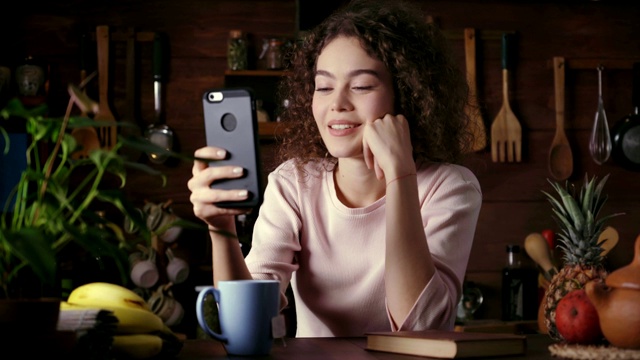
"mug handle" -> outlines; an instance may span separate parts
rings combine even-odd
[[[221,334],[216,332],[210,328],[205,318],[204,311],[206,296],[210,294],[214,297],[216,304],[220,302],[220,294],[219,290],[213,287],[208,287],[200,291],[196,303],[196,312],[197,318],[199,325],[206,333],[214,338],[219,341],[227,342],[227,338]]]

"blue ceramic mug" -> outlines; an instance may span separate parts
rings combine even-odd
[[[199,325],[209,335],[223,343],[228,354],[235,355],[269,355],[273,342],[272,321],[279,313],[280,292],[278,280],[237,280],[235,281],[219,281],[217,288],[210,286],[202,288],[198,296],[196,304],[196,314]],[[220,334],[209,327],[205,318],[205,303],[208,295],[212,295],[217,304],[220,329]]]

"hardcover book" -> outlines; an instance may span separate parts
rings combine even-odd
[[[524,354],[526,346],[526,337],[521,335],[498,333],[464,332],[433,330],[419,331],[377,332],[367,333],[367,350],[387,352],[419,356],[442,358],[465,358]]]

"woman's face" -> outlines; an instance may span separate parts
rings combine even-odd
[[[362,157],[362,136],[364,123],[368,120],[374,120],[382,117],[386,114],[394,114],[394,95],[391,75],[384,65],[380,60],[370,57],[362,47],[358,39],[353,37],[338,37],[327,44],[318,57],[315,78],[315,90],[312,103],[313,114],[323,140],[330,154],[337,158]]]

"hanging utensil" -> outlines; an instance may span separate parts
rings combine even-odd
[[[109,32],[109,27],[105,25],[101,25],[96,27],[96,37],[98,49],[98,66],[99,88],[99,110],[95,115],[94,120],[102,122],[113,122],[113,126],[100,126],[98,133],[102,149],[109,150],[113,148],[116,142],[117,133],[117,129],[115,125],[116,120],[111,110],[108,96],[109,92],[109,47],[110,43]]]
[[[593,161],[600,165],[604,163],[609,159],[612,149],[612,144],[607,119],[605,110],[603,105],[602,90],[602,74],[603,66],[599,65],[597,68],[598,72],[598,101],[597,110],[594,121],[589,144],[589,148]]]
[[[601,233],[599,237],[597,242],[603,250],[600,255],[603,257],[607,255],[611,250],[618,243],[619,237],[618,231],[614,228],[608,225]]]
[[[129,28],[127,34],[126,67],[125,79],[126,93],[126,106],[125,114],[123,118],[123,125],[121,129],[121,135],[125,137],[140,137],[142,132],[138,124],[136,101],[137,92],[137,83],[136,72],[137,66],[136,62],[137,56],[136,33],[135,28]],[[141,157],[141,151],[134,148],[125,146],[121,149],[121,153],[127,160],[136,161]]]
[[[612,155],[615,161],[630,170],[640,170],[640,63],[634,63],[633,68],[632,101],[633,109],[631,113],[615,123],[611,130],[613,142]]]
[[[548,280],[551,280],[558,271],[554,265],[551,256],[549,247],[544,237],[539,233],[530,233],[525,239],[524,244],[525,250],[531,259],[532,259],[541,267],[543,276]]]
[[[88,48],[90,41],[89,36],[91,35],[83,31],[80,38],[79,53],[80,81],[82,92],[86,94],[86,88],[85,83],[87,79],[87,71],[89,60],[89,48]],[[87,116],[86,110],[82,110],[81,116]]]
[[[549,152],[548,168],[551,175],[557,180],[564,180],[568,178],[573,171],[573,157],[570,145],[566,136],[564,123],[565,117],[565,92],[565,62],[563,57],[554,57],[555,106],[556,124],[555,134]]]
[[[165,38],[160,33],[156,33],[154,38],[153,51],[153,68],[154,90],[155,118],[155,123],[148,127],[145,135],[150,142],[169,151],[173,149],[173,141],[174,135],[172,130],[164,123],[163,98],[163,84],[166,79],[166,50]],[[149,153],[149,158],[153,163],[160,164],[165,162],[168,156],[162,153]]]
[[[470,121],[469,125],[474,135],[471,150],[475,152],[483,150],[486,146],[486,133],[484,124],[479,107],[477,95],[476,72],[476,37],[474,28],[465,28],[464,32],[465,40],[465,55],[467,80],[469,89],[468,100],[465,107],[465,111]]]
[[[520,123],[510,107],[509,98],[509,75],[510,59],[509,55],[510,47],[510,36],[505,33],[502,37],[502,64],[503,86],[503,104],[498,114],[493,121],[491,129],[492,159],[493,162],[505,162],[505,160],[509,162],[521,162],[521,140],[522,132]]]
[[[101,146],[96,129],[92,126],[75,127],[72,131],[71,134],[75,139],[77,143],[81,145],[81,149],[76,151],[71,154],[71,159],[80,159],[87,158],[90,152],[101,147]],[[88,64],[88,54],[89,34],[83,33],[80,38],[79,51],[80,83],[82,88],[82,95],[86,95],[87,70]],[[80,117],[88,117],[88,113],[86,108],[82,107]]]

